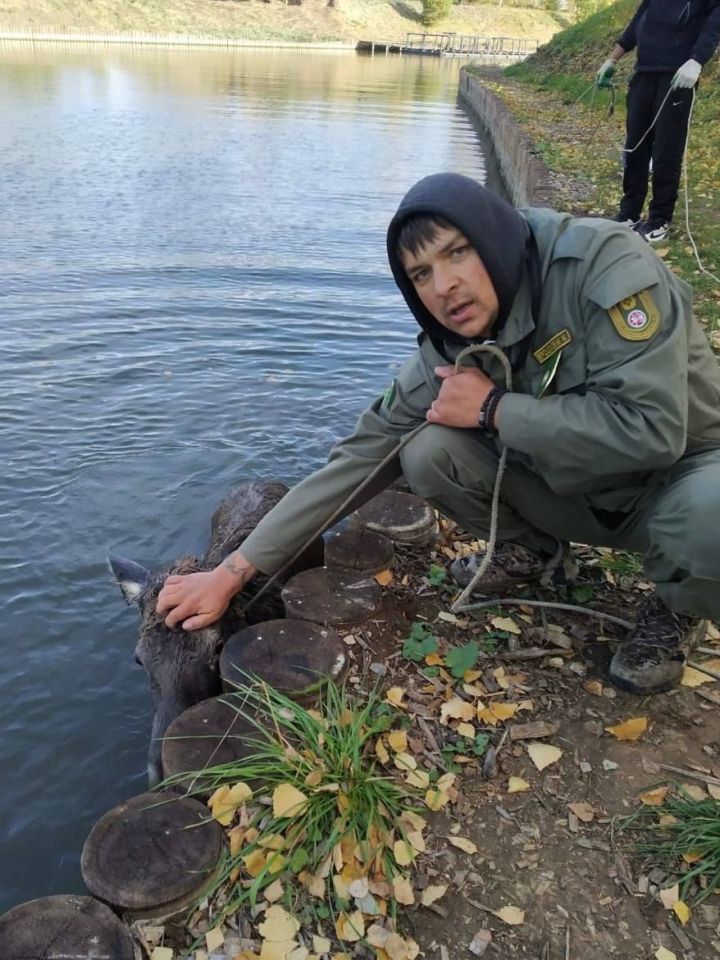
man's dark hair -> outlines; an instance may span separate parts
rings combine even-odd
[[[404,249],[413,256],[416,256],[421,248],[434,241],[439,229],[456,229],[454,224],[438,214],[417,214],[408,217],[401,225],[396,242],[396,248],[399,256]]]

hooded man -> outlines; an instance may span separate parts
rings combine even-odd
[[[421,329],[417,347],[386,392],[362,414],[352,435],[335,446],[326,465],[300,483],[266,516],[240,548],[212,572],[167,579],[157,605],[169,624],[197,630],[217,618],[258,569],[269,575],[280,568],[409,432],[428,421],[345,511],[349,513],[403,474],[411,489],[478,537],[488,538],[492,492],[502,447],[509,449],[498,518],[498,549],[478,590],[487,594],[534,581],[565,583],[574,574],[568,548],[570,540],[641,552],[656,589],[640,610],[635,628],[619,647],[611,664],[611,680],[628,691],[645,694],[671,689],[679,680],[688,646],[701,617],[720,616],[720,553],[714,521],[720,507],[720,372],[702,330],[693,318],[689,287],[673,275],[642,240],[617,223],[537,209],[517,210],[469,177],[441,173],[422,180],[407,193],[389,227],[386,243],[393,275]],[[502,364],[484,351],[456,373],[453,361],[468,344],[492,341],[504,351],[513,369],[512,391],[505,391]],[[457,581],[467,583],[480,561],[475,557],[451,565]]]
[[[650,243],[663,241],[668,234],[676,203],[694,94],[703,66],[711,59],[720,41],[720,0],[642,0],[632,19],[598,72],[598,80],[612,78],[620,58],[637,47],[637,59],[627,96],[626,143],[622,198],[617,220],[633,228]],[[647,192],[651,160],[652,164],[652,195],[647,220],[640,220]]]

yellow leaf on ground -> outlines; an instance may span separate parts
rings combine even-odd
[[[530,784],[522,778],[514,776],[511,776],[508,781],[508,794],[524,792],[530,789]]]
[[[697,687],[706,683],[714,683],[714,678],[705,673],[690,666],[685,665],[681,679],[681,684],[688,687]]]
[[[589,803],[582,801],[569,804],[569,808],[581,822],[588,823],[594,819],[595,813],[594,808]]]
[[[313,935],[313,949],[315,953],[320,954],[330,953],[331,945],[331,941],[323,936]]]
[[[673,905],[672,909],[684,927],[690,919],[691,913],[690,909],[685,902],[681,900],[677,900]]]
[[[657,949],[654,955],[657,960],[677,960],[676,954],[662,946]]]
[[[428,788],[430,783],[429,774],[423,770],[417,769],[415,770],[410,770],[405,778],[405,782],[409,785],[418,789],[424,790]]]
[[[377,739],[375,746],[375,751],[377,756],[381,763],[387,764],[389,760],[389,752],[380,738]]]
[[[406,905],[411,905],[415,902],[415,898],[412,886],[410,881],[406,876],[397,875],[392,878],[392,883],[394,895],[398,903]]]
[[[684,782],[680,784],[683,793],[686,794],[691,799],[697,802],[705,802],[708,798],[708,794],[705,788],[695,783],[686,783]]]
[[[467,721],[474,719],[476,711],[474,706],[466,701],[459,698],[453,698],[442,705],[440,713],[440,723],[447,726],[449,719],[455,719]]]
[[[261,960],[289,960],[290,954],[298,945],[296,940],[287,940],[281,941],[269,940],[265,940],[262,944],[261,952],[259,956]]]
[[[636,741],[647,730],[648,722],[648,717],[635,717],[627,720],[620,724],[614,726],[606,727],[604,729],[617,739],[621,741]]]
[[[691,852],[687,853],[684,853],[681,855],[683,860],[687,863],[690,864],[696,863],[702,859],[703,854],[700,852]]]
[[[391,570],[387,569],[373,575],[377,583],[382,586],[388,586],[393,580],[393,575]]]
[[[288,941],[295,937],[301,925],[299,921],[282,907],[278,905],[273,905],[266,909],[264,921],[258,925],[258,931],[263,938],[268,941]]]
[[[424,837],[420,831],[410,831],[407,835],[407,840],[416,852],[421,853],[425,851],[426,847]]]
[[[405,771],[417,769],[417,762],[411,754],[407,753],[397,753],[394,758],[394,764],[396,768]]]
[[[638,798],[644,805],[651,806],[658,806],[662,805],[669,791],[669,786],[662,786],[643,793],[638,796]]]
[[[393,751],[397,753],[404,753],[407,749],[407,734],[405,730],[395,730],[388,733],[387,736],[388,744]]]
[[[395,686],[388,689],[385,699],[392,705],[402,709],[406,708],[402,702],[406,692],[404,688]]]
[[[517,713],[519,706],[517,703],[498,703],[492,702],[487,708],[478,704],[477,711],[477,719],[492,726],[496,726],[498,722],[502,722],[511,718]]]
[[[589,693],[595,696],[601,696],[603,692],[603,685],[600,681],[594,680],[588,680],[583,683],[583,688]]]
[[[356,942],[365,937],[365,922],[363,914],[359,909],[349,914],[341,913],[335,922],[335,926],[336,934],[339,939],[349,942]]]
[[[421,902],[423,906],[428,906],[440,899],[447,891],[448,887],[446,883],[442,885],[428,886],[422,891],[421,898]]]
[[[297,816],[303,812],[307,806],[308,800],[307,796],[290,783],[284,783],[277,786],[273,793],[273,813],[275,818],[279,818],[291,816]]]
[[[473,854],[477,852],[477,848],[476,844],[467,838],[450,836],[446,838],[452,845],[469,854]]]
[[[208,931],[207,931],[205,935],[207,950],[211,953],[218,950],[224,943],[224,935],[222,929],[218,927],[216,927]]]
[[[457,733],[466,738],[472,740],[474,740],[476,733],[476,728],[470,723],[462,722],[457,725]]]
[[[519,925],[524,923],[524,910],[514,906],[507,906],[498,911],[495,911],[495,915],[509,925]]]
[[[563,753],[558,747],[545,743],[533,742],[527,748],[529,756],[538,770],[541,771],[558,761],[562,757]]]
[[[273,903],[282,898],[284,891],[283,883],[279,880],[275,880],[263,890],[263,896],[269,903]]]
[[[396,933],[394,932],[389,935],[384,948],[389,960],[409,960],[418,954],[411,952],[410,943]]]
[[[409,842],[403,840],[399,840],[394,843],[393,851],[396,862],[401,866],[408,866],[414,861],[416,854],[415,850],[410,846]]]
[[[659,898],[665,909],[669,910],[673,909],[674,904],[679,901],[679,884],[677,881],[672,887],[659,890]]]
[[[425,803],[431,811],[437,812],[449,802],[449,794],[436,788],[430,788],[425,795]]]
[[[407,830],[410,831],[422,831],[427,826],[427,822],[421,815],[409,810],[405,810],[401,815],[399,819],[399,824]]]
[[[151,955],[150,960],[173,960],[174,956],[174,951],[167,947],[155,947]]]
[[[251,877],[255,878],[261,873],[265,866],[266,862],[266,855],[261,849],[256,849],[246,856],[242,858],[247,872]]]
[[[517,623],[512,618],[506,617],[496,617],[491,620],[492,626],[499,630],[500,630],[514,634],[519,635],[521,634],[521,630]]]

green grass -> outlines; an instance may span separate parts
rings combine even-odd
[[[255,788],[251,798],[237,806],[245,811],[233,846],[219,878],[209,895],[224,903],[222,914],[232,913],[245,904],[254,904],[264,889],[275,880],[287,881],[288,896],[296,896],[308,878],[319,876],[340,841],[353,847],[368,871],[373,863],[388,880],[403,870],[395,860],[395,842],[406,839],[407,829],[402,818],[414,810],[414,798],[404,784],[380,771],[375,755],[375,739],[390,728],[396,713],[382,704],[375,692],[360,702],[332,682],[327,684],[323,699],[316,710],[303,707],[265,684],[256,683],[227,696],[227,702],[255,727],[252,755],[241,762],[224,764],[168,779],[166,787],[193,777],[193,794],[215,792],[209,803],[217,816],[218,805],[231,811],[224,825],[231,826],[235,819],[232,798],[227,796],[227,788],[242,783]],[[306,802],[278,817],[270,800],[276,788],[289,784],[305,796]],[[349,907],[327,873],[325,900],[316,907],[319,917],[337,916]]]
[[[680,899],[687,903],[698,904],[720,889],[720,802],[713,799],[695,802],[683,794],[681,787],[678,795],[669,795],[662,807],[643,807],[620,823],[620,829],[641,833],[636,845],[637,851],[659,863],[679,880]],[[660,824],[659,817],[663,815],[673,819]],[[684,854],[696,862],[687,863],[682,860]]]

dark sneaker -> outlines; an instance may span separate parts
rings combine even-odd
[[[653,595],[640,608],[635,626],[628,637],[620,643],[612,659],[609,670],[610,681],[618,688],[634,694],[644,695],[665,692],[677,686],[680,681],[688,652],[701,641],[706,629],[706,621],[672,612],[657,596]]]
[[[632,218],[621,214],[619,214],[612,218],[613,221],[626,226],[631,229],[636,230],[642,222],[640,218]]]
[[[670,222],[654,218],[650,218],[639,225],[636,232],[641,236],[649,243],[655,243],[660,242],[666,239],[670,230]]]
[[[489,568],[475,586],[473,593],[490,596],[505,592],[523,584],[538,583],[544,586],[561,586],[572,582],[577,578],[578,568],[567,543],[559,543],[554,555],[541,555],[519,544],[503,542],[497,545]],[[477,552],[454,560],[449,567],[450,574],[458,585],[463,588],[467,587],[483,562],[485,556],[484,552]]]

